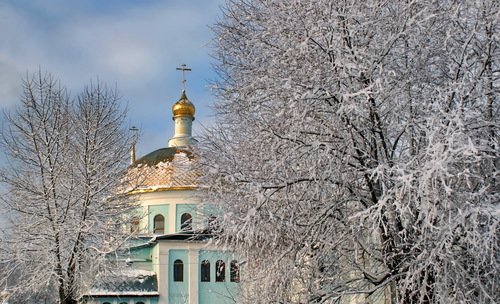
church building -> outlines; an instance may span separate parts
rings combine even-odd
[[[129,195],[140,203],[140,207],[128,228],[135,237],[130,242],[128,253],[118,258],[117,262],[128,265],[124,271],[100,277],[83,301],[90,304],[213,304],[236,303],[239,290],[239,261],[232,253],[219,250],[211,240],[211,226],[216,225],[217,213],[213,207],[203,203],[199,194],[204,188],[197,182],[201,171],[192,148],[197,142],[192,135],[192,123],[195,118],[195,106],[190,102],[184,89],[179,100],[173,104],[172,111],[175,127],[174,134],[168,142],[168,146],[151,152],[143,157],[135,159],[135,146],[131,152],[131,164],[126,175],[134,177],[134,187],[127,190]],[[188,69],[183,65],[181,69],[183,73]]]

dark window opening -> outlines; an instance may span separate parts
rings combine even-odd
[[[192,218],[191,214],[187,213],[183,213],[181,217],[181,230],[184,231],[191,231],[192,229]]]
[[[212,215],[210,215],[208,219],[208,228],[213,231],[218,231],[220,226],[218,220],[216,216]]]
[[[201,281],[204,282],[210,282],[210,262],[207,260],[203,260],[201,264]]]
[[[131,233],[135,233],[139,232],[140,222],[138,217],[133,217],[131,220],[130,231]]]
[[[218,260],[216,263],[216,282],[225,282],[225,264],[222,260]]]
[[[159,214],[154,217],[154,229],[153,233],[158,234],[164,234],[164,230],[165,222],[164,216],[160,214]]]
[[[183,269],[184,269],[182,260],[178,259],[174,261],[173,273],[174,277],[174,282],[183,282]]]
[[[239,267],[238,263],[236,260],[232,260],[230,266],[230,281],[233,282],[240,282],[240,278]]]

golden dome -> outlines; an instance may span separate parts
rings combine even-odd
[[[188,99],[184,90],[183,90],[182,94],[179,100],[172,106],[172,110],[174,117],[174,118],[182,116],[186,116],[191,117],[194,119],[195,111],[195,107]]]

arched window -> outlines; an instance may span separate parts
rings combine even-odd
[[[210,282],[210,262],[207,260],[203,260],[201,264],[201,282]]]
[[[165,222],[164,216],[160,214],[159,214],[154,217],[154,228],[153,233],[158,234],[164,234],[164,230]]]
[[[174,282],[182,282],[183,280],[183,264],[182,260],[178,259],[174,261],[173,274],[174,278]]]
[[[187,213],[185,213],[181,215],[181,230],[184,231],[188,231],[192,230],[192,218],[191,214]]]
[[[110,302],[105,302],[102,304],[110,304]]]
[[[144,302],[140,301],[141,302],[136,302],[136,304],[144,304]]]
[[[134,216],[135,217],[132,217],[130,224],[130,231],[131,233],[135,233],[139,232],[140,223],[139,218]]]
[[[238,282],[240,281],[239,266],[237,261],[236,260],[232,260],[230,266],[230,281],[233,282]]]
[[[225,264],[222,260],[218,260],[216,263],[216,282],[224,282],[225,280]]]
[[[120,302],[120,304],[128,304],[128,302]]]
[[[215,231],[219,230],[219,223],[217,217],[214,215],[210,215],[208,219],[208,227],[210,230]]]

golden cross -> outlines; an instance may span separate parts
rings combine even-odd
[[[183,89],[185,92],[186,88],[186,84],[185,73],[187,71],[191,71],[191,69],[187,67],[187,65],[185,64],[183,64],[178,68],[175,69],[178,70],[182,71],[182,81]]]

